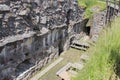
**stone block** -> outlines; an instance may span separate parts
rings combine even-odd
[[[9,6],[5,4],[0,4],[0,9],[1,13],[3,11],[10,11],[10,6]]]

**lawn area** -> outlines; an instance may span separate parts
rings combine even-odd
[[[120,18],[118,19],[114,19],[116,20],[112,22],[111,29],[110,27],[104,30],[103,31],[100,37],[99,38],[97,43],[95,47],[91,47],[90,49],[91,51],[90,50],[91,57],[89,61],[87,63],[84,68],[80,73],[79,71],[79,75],[75,78],[72,80],[120,80],[120,28],[119,30],[120,26],[119,24]]]
[[[38,79],[41,80],[59,80],[59,77],[57,77],[56,72],[59,70],[68,63],[71,62],[72,63],[81,61],[80,60],[80,55],[84,52],[82,51],[70,48],[69,50],[64,53],[60,56],[61,58],[62,56],[63,60],[55,66],[44,75]],[[52,63],[54,62],[55,61],[52,62],[47,65],[39,72],[37,73],[39,73],[47,67]]]

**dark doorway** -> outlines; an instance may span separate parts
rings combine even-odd
[[[59,48],[59,56],[63,51],[63,46],[62,41],[60,41],[58,46]]]
[[[70,46],[72,44],[75,39],[75,37],[72,37],[70,40]]]
[[[87,34],[85,35],[90,35],[90,28],[91,30],[90,26],[86,26],[84,29],[84,32]]]

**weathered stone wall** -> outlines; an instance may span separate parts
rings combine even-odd
[[[118,5],[115,6],[114,4],[110,3],[109,3],[107,7],[107,15],[106,13],[107,20],[106,18],[106,23],[108,23],[114,20],[115,16],[120,16],[120,12],[119,7]]]
[[[99,12],[93,15],[93,21],[90,32],[90,37],[93,42],[96,42],[101,32],[105,26],[106,18],[106,11],[101,11],[103,12]]]
[[[11,80],[15,79],[20,80],[25,80],[35,73],[52,60],[59,56],[62,51],[69,49],[70,39],[73,37],[77,37],[78,34],[83,31],[83,27],[85,26],[86,21],[83,20],[83,17],[84,9],[80,8],[77,3],[77,0],[0,0],[0,80]]]

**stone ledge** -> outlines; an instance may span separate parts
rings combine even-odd
[[[22,40],[26,38],[28,38],[34,35],[36,33],[34,32],[29,32],[31,33],[26,33],[22,35],[18,35],[7,37],[4,39],[0,41],[0,47],[5,45],[9,43],[11,43],[17,41]]]

